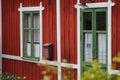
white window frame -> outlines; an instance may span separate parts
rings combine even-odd
[[[40,14],[39,18],[40,16],[40,60],[42,60],[42,47],[43,43],[42,45],[43,41],[42,36],[43,31],[42,26],[42,12],[44,9],[43,5],[42,7],[42,2],[40,2],[40,6],[34,7],[22,7],[22,3],[20,3],[20,8],[17,10],[20,11],[20,57],[23,57],[23,38],[22,25],[23,24],[22,17],[23,11],[39,11],[39,16]]]

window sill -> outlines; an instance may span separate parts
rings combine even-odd
[[[23,59],[35,61],[39,61],[39,58],[34,57],[30,57],[24,56],[26,57],[20,57]]]

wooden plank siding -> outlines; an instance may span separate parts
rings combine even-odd
[[[32,6],[39,6],[39,4],[41,0],[11,0],[8,2],[7,0],[3,0],[2,3],[2,12],[3,16],[2,21],[3,21],[2,28],[3,26],[2,30],[3,32],[2,31],[3,37],[2,39],[3,43],[2,47],[3,49],[3,53],[6,54],[15,55],[19,56],[20,54],[20,22],[19,18],[20,20],[20,15],[18,9],[20,5],[21,2],[25,7]],[[58,59],[57,58],[56,47],[57,49],[56,44],[57,46],[56,41],[56,0],[44,0],[42,1],[43,3],[44,8],[45,6],[45,10],[43,12],[43,44],[46,43],[53,43],[54,49],[54,60]]]
[[[120,10],[119,11],[120,6],[120,3],[116,4],[118,5],[117,8],[117,19],[116,24],[117,22],[116,31],[116,37],[117,35],[116,40],[116,53],[117,51],[116,56],[119,54],[120,54],[120,34],[119,36],[120,32],[120,26],[119,28],[120,24],[119,22],[120,20],[120,14],[119,16]],[[118,70],[119,68],[120,70],[120,64],[118,63],[116,65]]]
[[[9,2],[6,0],[2,0],[2,22],[3,22],[2,27],[2,39],[3,43],[2,48],[3,48],[2,53],[12,55],[20,56],[20,18],[20,14],[18,10],[21,2],[24,7],[35,6],[39,6],[40,1],[42,1],[43,5],[43,6],[45,9],[43,12],[43,44],[46,43],[53,43],[54,47],[54,60],[57,60],[57,51],[56,36],[56,0],[10,0]],[[61,16],[65,16],[63,17],[61,17],[61,24],[63,24],[63,26],[61,26],[61,34],[62,32],[61,40],[65,40],[60,43],[66,45],[63,47],[62,45],[62,59],[68,59],[66,60],[70,63],[77,63],[77,35],[76,14],[76,10],[74,7],[75,3],[76,5],[77,0],[71,0],[73,1],[67,0],[61,0],[61,8],[63,7],[64,9],[64,11],[61,9]],[[41,72],[43,69],[43,67],[38,67],[37,64],[33,63],[17,61],[6,59],[3,58],[3,72],[7,72],[13,74],[21,76],[26,76],[27,78],[27,80],[42,80],[42,77]],[[57,80],[57,74],[55,75],[53,75],[53,80]],[[77,78],[76,73],[77,75],[77,71],[75,69],[74,74],[75,79]],[[67,2],[70,4],[65,4]],[[18,71],[19,73],[19,74],[17,73]],[[71,33],[72,32],[74,33]]]
[[[114,40],[113,44],[113,48],[114,52],[113,53],[113,57],[118,55],[119,53],[120,55],[120,34],[119,36],[120,32],[120,21],[119,23],[120,19],[120,13],[119,15],[120,11],[120,1],[118,0],[115,7],[116,7],[116,12],[112,12],[116,15],[113,16],[116,18],[113,18],[113,23],[115,23],[113,26],[113,40]],[[118,69],[120,69],[120,63],[116,63],[117,70]]]
[[[53,43],[54,48],[53,57],[54,57],[53,60],[57,61],[57,43],[56,24],[56,0],[8,0],[2,0],[2,53],[11,55],[20,56],[20,14],[18,10],[20,3],[22,3],[24,7],[39,6],[40,1],[41,2],[43,3],[43,7],[45,8],[43,12],[43,44],[46,43]],[[74,6],[77,2],[77,0],[59,0],[61,1],[60,8],[61,28],[61,60],[62,60],[66,59],[68,63],[78,64],[77,63],[77,14],[76,16],[77,12],[76,8],[74,8]],[[2,67],[3,73],[8,72],[8,73],[18,75],[24,77],[22,76],[26,76],[27,78],[27,80],[42,80],[43,78],[43,74],[42,76],[41,71],[45,68],[41,66],[37,66],[37,64],[28,62],[12,60],[3,58],[2,61]],[[116,4],[112,9],[112,57],[115,57],[120,51],[120,27],[120,5],[120,1],[118,0],[113,0]],[[74,80],[77,80],[77,70],[73,70],[73,76]],[[56,75],[50,74],[53,75],[53,79],[51,80],[57,80],[57,73]],[[105,2],[108,0],[96,0],[96,2]],[[116,63],[114,63],[118,69],[119,67],[120,69],[120,64]],[[66,71],[62,70],[63,73],[66,73],[64,72]],[[86,0],[86,2],[89,2],[89,0]]]
[[[6,59],[3,58],[3,66],[2,64],[3,69],[3,73],[6,73],[13,74],[22,78],[23,77],[25,76],[26,78],[26,80],[43,80],[43,76],[42,71],[46,69],[42,66],[38,66],[36,63],[32,63],[19,61],[14,60]],[[52,80],[57,80],[57,74],[55,74],[52,73],[48,75],[52,75]]]
[[[7,73],[14,74],[18,76],[22,76],[22,62],[21,61],[17,61],[8,59],[4,59],[3,57],[2,62],[3,73]]]
[[[112,19],[112,48],[113,46],[112,51],[112,58],[114,58],[117,54],[117,26],[118,26],[117,22],[117,18],[118,14],[117,15],[118,11],[118,6],[116,5],[119,5],[115,2],[118,2],[114,0],[115,4],[116,3],[114,7],[112,9],[112,16],[113,14]],[[113,65],[116,65],[115,61],[114,63],[113,61]]]
[[[43,44],[46,43],[53,43],[54,49],[54,53],[53,51],[54,56],[53,60],[57,60],[57,51],[56,28],[56,0],[9,0],[2,0],[2,37],[2,52],[3,54],[7,54],[11,55],[20,56],[20,14],[18,10],[21,2],[24,7],[39,6],[40,2],[42,1],[42,3],[45,9],[44,8],[43,15]],[[27,77],[27,80],[43,80],[42,77],[43,75],[40,73],[43,71],[43,67],[37,66],[37,64],[33,63],[18,61],[8,59],[4,59],[3,57],[2,63],[3,61],[3,66],[2,64],[3,69],[3,73],[6,72],[10,73],[11,74],[22,76],[22,77],[25,76]],[[57,80],[57,74],[55,75],[53,75],[53,79],[51,80]]]
[[[63,77],[67,76],[67,79],[70,80],[77,80],[77,70],[76,69],[68,68],[62,68],[62,75]],[[69,75],[69,76],[68,77],[68,75]]]
[[[76,26],[77,22],[77,18],[76,13],[77,15],[76,11],[77,11],[74,7],[74,6],[77,2],[77,0],[70,0],[72,1],[68,0],[61,0],[61,10],[60,8],[61,16],[61,45],[62,53],[61,51],[62,59],[62,60],[64,59],[68,60],[66,61],[70,63],[75,63],[73,64],[77,63],[77,42],[76,44],[77,40],[77,24]]]

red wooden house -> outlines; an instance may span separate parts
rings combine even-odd
[[[117,74],[118,70],[120,67],[119,63],[115,63],[116,67],[116,70],[112,70],[110,66],[112,63],[112,58],[116,56],[120,51],[120,47],[119,43],[120,37],[120,30],[119,26],[120,26],[119,20],[120,16],[120,0],[0,0],[0,52],[2,55],[2,72],[5,73],[5,72],[16,75],[21,77],[26,76],[28,80],[43,80],[43,76],[41,72],[43,71],[44,67],[42,66],[38,66],[37,63],[43,64],[48,63],[48,65],[55,66],[57,69],[57,74],[52,74],[52,80],[61,80],[62,74],[65,73],[64,68],[69,67],[67,66],[72,66],[72,71],[73,75],[71,80],[80,80],[81,75],[85,70],[82,64],[89,68],[90,66],[90,62],[94,59],[98,59],[99,63],[102,65],[102,69],[107,71],[113,74]],[[65,58],[68,62],[63,62]],[[43,59],[46,58],[46,60]]]

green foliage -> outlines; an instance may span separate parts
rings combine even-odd
[[[68,67],[61,69],[65,72],[62,73],[62,80],[69,80],[73,78],[73,73],[72,66],[68,66]]]
[[[120,80],[120,75],[110,75],[109,78],[110,76],[109,80]]]
[[[114,56],[113,61],[116,62],[120,63],[120,53],[115,57]]]
[[[26,80],[26,77],[25,76],[23,77],[16,76],[8,73],[4,73],[0,75],[0,80]]]
[[[92,66],[85,71],[85,73],[84,71],[80,80],[120,80],[120,75],[116,75],[110,74],[106,71],[101,69],[101,65],[99,64],[97,60],[93,61],[91,64]],[[118,56],[113,59],[113,61],[118,62],[120,63],[120,54],[118,54]]]
[[[95,61],[91,62],[91,67],[90,68],[86,68],[86,72],[85,70],[82,75],[80,80],[120,80],[120,75],[113,75],[112,73],[112,75],[107,72],[108,71],[103,70],[101,66],[97,60],[93,60]],[[57,73],[57,67],[54,67],[47,64],[46,64],[42,66],[46,67],[45,68],[42,72],[44,78],[42,79],[45,80],[52,80],[51,75],[48,74],[51,72],[55,74]],[[67,68],[63,68],[64,73],[63,71],[62,76],[62,80],[70,80],[74,77],[71,76],[73,75],[72,72],[72,67],[71,69],[72,66],[69,67],[69,65]],[[120,54],[118,54],[117,57],[114,58],[113,61],[116,62],[120,63]],[[66,60],[65,61],[66,63]]]
[[[43,66],[44,68],[42,72],[43,78],[43,80],[52,80],[52,75],[50,74],[57,74],[57,67],[49,65],[46,60],[46,64],[36,64],[39,66]],[[73,66],[68,66],[67,68],[63,68],[64,74],[63,72],[62,79],[63,80],[70,80],[71,79],[73,74],[72,73],[72,68],[71,67]],[[63,62],[67,62],[66,58],[65,60],[64,58]]]
[[[107,80],[107,79],[109,75],[107,72],[101,69],[101,65],[99,64],[97,60],[94,61],[90,64],[93,65],[89,68],[84,72],[83,72],[81,80]]]
[[[52,75],[50,74],[56,74],[57,72],[57,67],[49,65],[46,60],[46,64],[39,64],[38,62],[38,66],[40,66],[44,67],[43,71],[41,72],[43,76],[43,80],[52,80]]]
[[[9,73],[6,73],[1,75],[1,80],[18,80],[16,76],[8,74]]]
[[[99,64],[97,60],[93,60],[95,61],[91,62],[91,67],[90,68],[86,68],[86,71],[84,72],[83,73],[80,80],[120,80],[120,76],[115,75],[111,75],[106,71],[101,69],[101,65]],[[52,80],[52,78],[51,73],[56,74],[57,72],[57,67],[51,66],[47,64],[47,61],[46,64],[42,65],[44,64],[41,65],[45,68],[44,69],[42,72],[43,76],[43,80]],[[63,70],[62,77],[62,79],[60,80],[69,80],[73,78],[72,66],[69,66],[66,68],[61,69]]]

